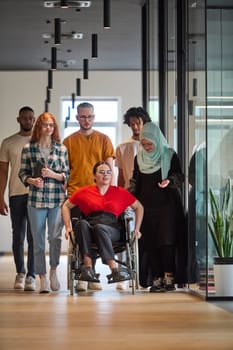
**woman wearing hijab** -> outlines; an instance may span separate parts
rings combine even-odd
[[[144,287],[151,286],[150,292],[158,292],[171,291],[175,290],[175,283],[184,283],[185,256],[186,252],[185,245],[185,221],[179,189],[183,183],[184,179],[178,157],[174,150],[170,148],[160,129],[156,124],[149,122],[144,125],[140,135],[140,140],[142,147],[135,158],[134,165],[134,171],[130,189],[135,195],[144,207],[144,216],[141,230],[142,234],[142,238],[139,242],[140,247],[140,284]],[[176,265],[181,262],[183,271]],[[179,255],[181,251],[181,259]]]

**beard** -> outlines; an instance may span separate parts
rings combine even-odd
[[[26,127],[28,126],[22,126],[21,124],[21,129],[25,132],[27,132],[31,131],[33,127],[32,126],[28,127],[30,126]]]
[[[92,125],[86,126],[81,126],[80,124],[80,129],[86,131],[90,130],[91,128],[92,130]]]

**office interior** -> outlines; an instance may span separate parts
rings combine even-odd
[[[233,1],[190,0],[186,1],[158,0],[141,2],[140,16],[138,20],[141,26],[141,70],[107,71],[90,70],[89,80],[82,84],[82,100],[100,96],[109,97],[118,96],[120,102],[119,115],[119,142],[125,140],[129,135],[128,127],[122,124],[122,115],[129,107],[143,105],[150,113],[153,119],[157,121],[172,147],[176,149],[180,158],[185,176],[185,183],[182,190],[182,197],[187,216],[188,238],[187,246],[189,259],[188,274],[188,290],[207,300],[232,300],[233,296],[216,295],[214,286],[213,269],[213,261],[216,253],[208,231],[208,224],[210,211],[209,202],[209,188],[213,189],[214,193],[219,197],[228,178],[233,179],[232,142],[233,112]],[[1,139],[17,130],[16,119],[19,106],[32,105],[37,115],[44,111],[44,92],[47,81],[47,71],[8,71],[0,70]],[[57,70],[54,79],[55,88],[52,92],[52,97],[48,107],[50,111],[58,117],[61,130],[64,134],[64,121],[61,114],[62,99],[70,97],[74,82],[74,71]],[[9,252],[11,243],[9,218],[0,217],[1,227],[7,234],[1,237],[1,252]],[[153,109],[153,100],[158,100],[158,110]]]

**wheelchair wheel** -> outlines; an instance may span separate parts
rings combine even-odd
[[[73,295],[74,291],[74,275],[73,268],[75,256],[74,251],[75,250],[74,243],[73,244],[74,240],[70,237],[69,236],[68,245],[67,264],[67,289],[70,290],[70,294]],[[72,236],[72,233],[71,234]]]
[[[138,240],[134,237],[132,237],[130,244],[130,256],[131,260],[132,278],[132,294],[135,294],[136,290],[139,289],[139,271],[138,252]]]

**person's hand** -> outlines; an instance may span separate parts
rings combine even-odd
[[[135,230],[134,232],[134,236],[138,239],[140,239],[142,235],[140,231],[139,230]]]
[[[170,181],[171,180],[166,179],[164,180],[162,180],[162,181],[158,183],[158,186],[161,188],[165,188],[169,185]]]
[[[6,216],[8,215],[8,207],[4,200],[4,199],[0,201],[0,214]]]
[[[39,178],[34,178],[32,183],[33,185],[34,186],[38,188],[43,188],[44,184],[44,182],[42,178],[38,177]]]
[[[65,234],[66,241],[68,239],[71,232],[71,231],[70,227],[69,229],[66,229]]]
[[[43,178],[54,178],[55,173],[51,169],[44,167],[46,168],[42,168],[42,174]]]

